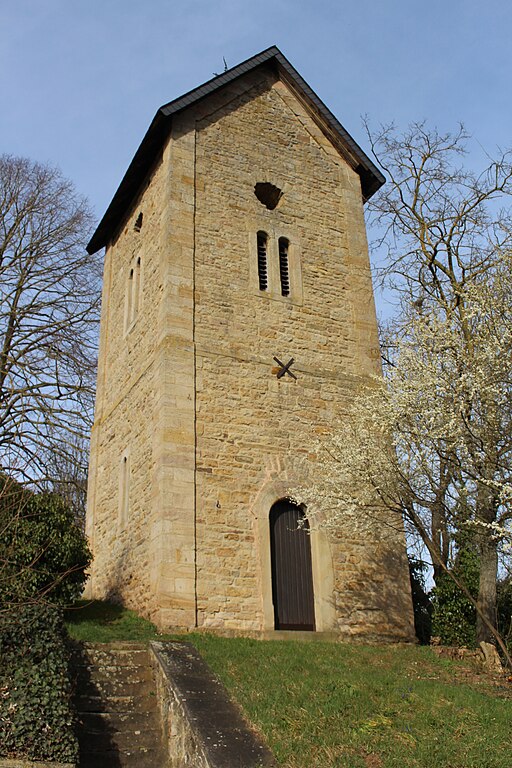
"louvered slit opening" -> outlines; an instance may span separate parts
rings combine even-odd
[[[268,287],[268,278],[267,255],[267,245],[268,239],[266,233],[262,232],[258,232],[257,237],[258,270],[259,286],[260,291],[266,291]]]
[[[289,260],[288,256],[289,250],[289,241],[285,238],[279,238],[279,263],[280,271],[281,293],[282,296],[289,296],[290,292]]]

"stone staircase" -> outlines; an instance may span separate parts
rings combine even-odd
[[[73,667],[76,684],[75,701],[79,719],[78,734],[80,749],[80,768],[166,768],[169,761],[164,749],[152,666],[148,649],[142,644],[120,642],[107,644],[77,644],[73,654]]]

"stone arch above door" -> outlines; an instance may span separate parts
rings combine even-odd
[[[277,501],[294,496],[293,489],[298,487],[298,481],[282,478],[269,480],[261,489],[251,509],[254,518],[255,532],[255,540],[258,548],[263,622],[262,630],[274,630],[274,609],[272,597],[272,570],[271,566],[269,517],[271,508]],[[334,591],[334,576],[331,549],[327,535],[324,531],[312,530],[310,535],[316,631],[335,631],[337,627]]]

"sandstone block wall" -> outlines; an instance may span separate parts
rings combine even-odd
[[[144,212],[143,226],[139,234],[133,229],[136,216],[130,218],[116,242],[106,252],[103,289],[98,380],[94,425],[91,442],[91,459],[88,496],[87,531],[94,553],[91,577],[92,593],[98,597],[118,599],[129,593],[129,602],[143,611],[149,610],[157,581],[152,553],[155,546],[154,538],[159,516],[154,502],[156,469],[157,380],[160,343],[156,332],[163,289],[162,266],[160,262],[160,209],[164,172],[163,163],[153,176],[141,201]],[[139,257],[141,262],[139,303],[135,321],[131,325],[126,318],[130,269]],[[123,518],[121,503],[123,476],[123,461],[127,459],[128,514]]]
[[[197,124],[196,177],[202,184],[196,195],[195,245],[196,411],[197,451],[198,621],[206,626],[258,629],[274,621],[270,610],[264,611],[271,591],[268,564],[268,508],[256,511],[254,502],[263,487],[277,483],[275,502],[285,482],[289,493],[318,478],[318,435],[327,436],[343,415],[343,407],[360,378],[379,371],[378,345],[359,178],[333,148],[285,86],[265,81],[258,83],[229,105],[222,105]],[[351,635],[393,636],[407,611],[407,583],[397,588],[397,576],[405,573],[402,535],[385,542],[380,526],[366,521],[363,540],[355,539],[353,521],[347,520],[346,529],[329,544],[313,543],[317,628],[338,630]],[[257,253],[246,244],[264,230],[273,241],[286,235],[300,268],[291,269],[291,293],[288,298],[273,290],[261,293],[252,267]],[[256,182],[270,181],[284,192],[277,209],[268,211],[253,194]],[[286,376],[278,380],[273,370],[273,355],[286,362],[294,356],[296,380]]]

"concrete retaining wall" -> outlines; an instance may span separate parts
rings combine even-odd
[[[258,736],[250,728],[220,682],[213,674],[193,646],[187,643],[152,643],[157,690],[164,730],[164,739],[168,745],[170,758],[169,768],[182,768],[187,765],[193,768],[275,768],[277,764],[272,754]]]

